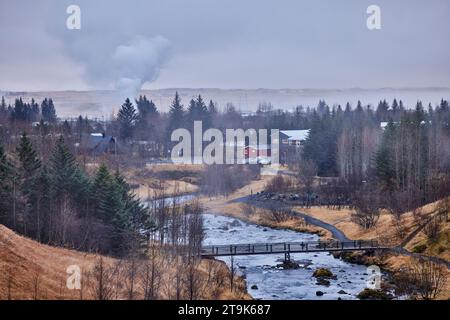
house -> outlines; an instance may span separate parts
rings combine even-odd
[[[119,153],[120,149],[121,149],[116,138],[112,136],[107,135],[104,133],[93,133],[82,140],[84,140],[81,145],[85,150],[92,155],[96,156],[104,154],[114,154]]]
[[[297,147],[301,146],[308,137],[310,132],[310,129],[306,130],[282,130],[280,131],[280,135],[281,143],[284,145],[297,146]]]

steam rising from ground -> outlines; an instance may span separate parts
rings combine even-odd
[[[113,54],[111,58],[111,64],[116,74],[116,79],[115,86],[121,98],[133,98],[137,96],[144,83],[154,81],[158,77],[160,70],[168,60],[170,48],[170,44],[168,40],[161,36],[150,38],[139,36],[133,39],[129,44],[118,46]]]
[[[77,30],[66,29],[66,9],[68,5],[72,4],[72,0],[63,0],[59,1],[49,0],[52,4],[47,8],[50,11],[46,30],[60,45],[65,55],[82,68],[85,82],[92,89],[116,89],[117,93],[115,104],[122,102],[124,98],[135,98],[145,83],[152,82],[158,78],[161,70],[169,60],[172,52],[171,44],[164,35],[166,31],[155,27],[148,18],[154,11],[152,3],[142,0],[134,0],[132,4],[122,1],[96,0],[98,1],[78,0],[77,4],[80,8],[81,29]]]

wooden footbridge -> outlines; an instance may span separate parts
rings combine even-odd
[[[374,240],[362,241],[364,240],[358,240],[356,241],[328,241],[306,242],[267,243],[259,244],[245,244],[223,245],[203,246],[200,252],[200,256],[206,258],[225,256],[265,255],[270,254],[285,254],[285,260],[290,260],[290,254],[297,253],[331,252],[346,251],[376,250],[381,249],[388,249],[388,247],[384,247]]]

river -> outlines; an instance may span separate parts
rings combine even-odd
[[[183,194],[185,195],[181,195],[170,197],[166,197],[162,199],[156,199],[156,201],[160,201],[164,200],[166,208],[172,206],[174,202],[178,205],[187,203],[188,202],[194,199],[196,195],[194,194]],[[144,201],[145,206],[149,206],[151,203],[151,201]]]
[[[288,270],[277,268],[277,264],[282,262],[284,255],[269,255],[239,256],[234,258],[234,262],[239,268],[240,275],[246,278],[248,291],[254,299],[307,300],[314,300],[357,299],[356,295],[365,288],[368,278],[366,267],[348,263],[334,257],[328,253],[310,253],[292,254],[291,258],[300,264],[301,268]],[[320,238],[315,235],[280,229],[273,229],[247,223],[237,219],[213,214],[204,214],[204,220],[205,236],[204,245],[243,244],[251,243],[316,241]],[[316,285],[316,279],[312,276],[315,269],[324,267],[330,270],[337,276],[336,280],[330,279],[330,286]],[[230,257],[219,258],[230,265]],[[316,296],[318,291],[323,292],[323,296]]]

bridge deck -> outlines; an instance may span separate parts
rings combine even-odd
[[[356,241],[329,241],[307,242],[296,242],[276,243],[242,244],[203,246],[199,254],[203,257],[231,256],[242,255],[284,254],[315,252],[349,251],[370,250],[387,248],[380,246],[378,242],[373,240],[365,241]]]

